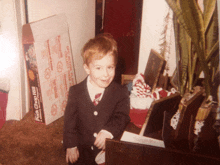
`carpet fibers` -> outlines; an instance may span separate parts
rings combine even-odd
[[[49,165],[51,164],[56,165],[66,165],[65,158],[65,153],[63,149],[62,142],[61,144],[63,133],[63,117],[48,125],[34,122],[34,116],[31,110],[22,120],[18,121],[13,120],[5,122],[4,126],[0,130],[0,165]]]

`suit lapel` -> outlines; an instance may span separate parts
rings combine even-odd
[[[114,86],[112,82],[105,90],[103,94],[103,96],[98,105],[97,106],[101,103],[101,105],[103,101],[105,103],[111,98],[113,91],[114,93],[113,89],[113,85]]]
[[[83,100],[87,99],[86,100],[88,101],[85,101],[86,102],[90,104],[92,105],[90,106],[94,106],[94,105],[89,95],[87,84],[87,80],[88,76],[83,82],[83,88],[82,93],[83,91],[82,95],[82,101],[84,102]]]

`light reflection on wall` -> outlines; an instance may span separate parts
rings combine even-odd
[[[7,78],[11,76],[11,70],[13,67],[15,63],[15,59],[18,59],[14,56],[18,53],[16,53],[15,45],[15,41],[12,40],[10,36],[6,33],[0,35],[0,78]]]
[[[139,61],[139,65],[138,72],[140,73],[144,73],[148,58],[151,49],[153,49],[160,53],[160,49],[159,44],[161,43],[160,39],[162,38],[161,32],[162,33],[164,26],[164,19],[166,15],[168,12],[169,8],[165,0],[153,0],[155,1],[149,0],[144,0],[143,3],[142,21],[141,30],[141,39],[140,48]],[[175,34],[171,33],[171,44],[171,51],[168,63],[169,63],[170,68],[169,75],[173,75],[172,74],[176,66],[175,49],[174,35]]]

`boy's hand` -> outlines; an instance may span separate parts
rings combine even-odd
[[[79,152],[77,147],[72,147],[74,148],[67,148],[66,155],[66,162],[68,163],[69,162],[74,163],[78,160],[79,156]]]
[[[111,138],[111,137],[108,133],[104,132],[99,132],[94,143],[95,146],[100,149],[104,150],[105,148],[105,142],[106,138]]]

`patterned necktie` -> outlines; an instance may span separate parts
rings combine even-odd
[[[94,99],[93,102],[93,103],[95,106],[99,103],[100,99],[101,93],[97,93],[99,94],[96,94]]]

